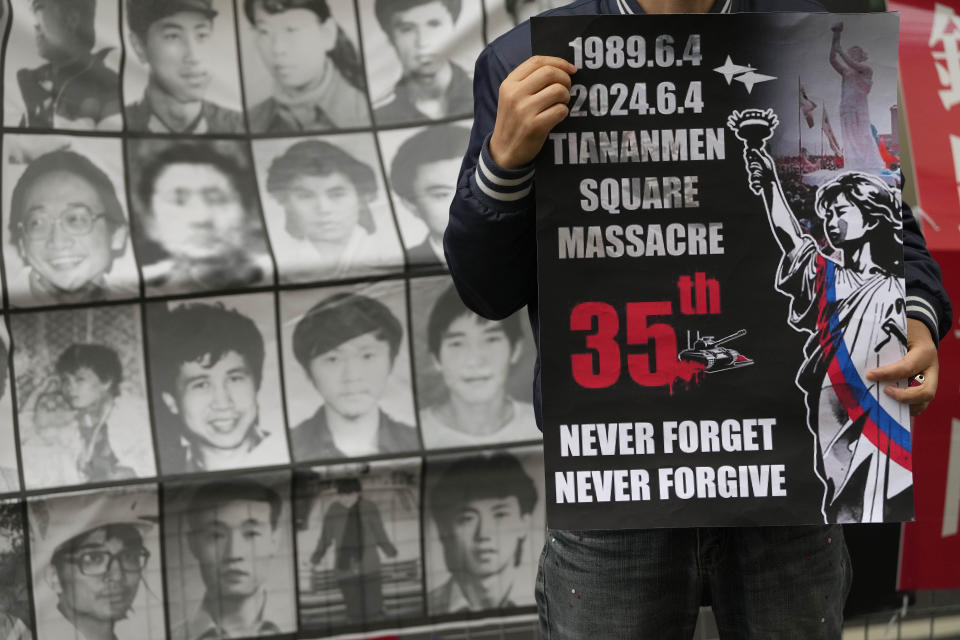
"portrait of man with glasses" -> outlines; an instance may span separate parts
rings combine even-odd
[[[164,638],[165,632],[158,570],[147,568],[158,563],[157,502],[156,493],[140,488],[133,490],[76,494],[33,501],[29,505],[37,630],[38,638],[83,638],[87,640],[150,640]]]
[[[21,307],[84,303],[135,296],[138,289],[137,275],[128,243],[128,225],[115,183],[99,165],[109,166],[109,161],[94,160],[64,144],[60,148],[38,153],[24,153],[7,165],[4,177],[13,188],[7,212],[7,236],[10,250],[5,251],[11,304]],[[99,140],[85,144],[103,146]],[[116,169],[120,170],[118,145]]]

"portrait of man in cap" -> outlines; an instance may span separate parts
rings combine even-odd
[[[293,353],[303,372],[322,399],[322,404],[314,414],[296,426],[291,433],[294,456],[299,460],[338,458],[410,451],[419,448],[419,439],[415,429],[394,419],[379,406],[403,343],[403,326],[391,309],[379,300],[357,293],[341,292],[317,302],[297,321],[292,338]]]
[[[181,590],[180,599],[191,613],[180,623],[171,623],[171,639],[176,640],[210,640],[222,638],[260,638],[296,631],[296,612],[293,591],[293,564],[291,546],[290,509],[280,494],[289,495],[289,483],[257,477],[233,477],[227,479],[185,486],[171,493],[167,506],[166,529],[172,519],[177,520],[177,552],[190,556],[175,564],[167,562],[168,590]],[[200,593],[195,581],[202,583],[202,594],[197,605],[188,594]],[[168,559],[174,546],[167,532]]]
[[[149,72],[146,88],[140,100],[124,106],[127,130],[157,133],[199,134],[240,133],[244,130],[242,113],[208,100],[207,95],[213,81],[227,70],[216,68],[216,51],[215,29],[232,29],[230,14],[220,16],[213,0],[126,0],[125,7],[130,40],[135,58]]]
[[[160,640],[166,637],[161,603],[148,604],[148,599],[159,599],[162,592],[147,567],[159,560],[158,540],[155,529],[158,511],[156,493],[139,488],[64,495],[31,501],[29,507],[31,550],[38,638],[68,638],[81,637],[85,640]]]
[[[40,66],[16,70],[16,87],[7,84],[7,126],[88,130],[119,130],[122,126],[118,72],[108,66],[107,59],[116,47],[106,46],[94,51],[98,41],[96,30],[98,7],[97,0],[20,0],[14,4],[14,33],[24,34],[16,39],[25,44],[27,32],[33,36],[36,55],[44,62]],[[7,64],[15,63],[17,47],[7,45]],[[10,117],[18,110],[20,114],[16,121]],[[102,24],[110,24],[105,16]]]

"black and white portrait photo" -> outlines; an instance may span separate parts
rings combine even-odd
[[[144,380],[140,307],[123,305],[15,315],[10,316],[22,462],[26,488],[31,489],[155,476],[155,465],[152,436]]]
[[[487,33],[490,40],[494,39],[525,21],[548,10],[569,4],[571,0],[498,0],[494,2],[485,3],[487,11]]]
[[[105,300],[133,298],[139,296],[139,279],[128,223],[121,143],[118,139],[51,135],[6,135],[3,142],[3,225],[6,230],[4,257],[10,305],[21,307],[97,302]]]
[[[31,565],[37,640],[79,639],[90,640],[162,640],[166,638],[164,616],[158,501],[155,485],[142,485],[30,499],[28,503]]]
[[[297,631],[297,617],[289,472],[223,477],[219,479],[164,486],[164,533],[165,567],[171,640],[202,640],[224,638],[263,638]]]
[[[24,512],[24,504],[19,501],[0,501],[0,640],[33,640],[31,615],[25,539]]]
[[[244,126],[233,16],[233,3],[229,0],[122,0],[124,4],[126,51],[124,75],[125,117],[127,130],[137,132],[193,134],[244,133]]]
[[[284,375],[293,455],[297,461],[367,456],[419,450],[419,439],[415,427],[409,356],[407,345],[405,288],[403,282],[389,281],[348,287],[293,291],[281,293]]]
[[[373,136],[369,132],[302,139],[278,139],[253,142],[265,216],[282,283],[303,283],[402,272],[404,264],[402,250],[380,170]]]
[[[12,401],[10,389],[10,341],[5,318],[0,318],[0,494],[14,492],[20,488],[16,451]],[[0,639],[4,638],[0,633]]]
[[[533,605],[537,562],[545,531],[542,451],[539,447],[516,450],[502,450],[455,457],[431,458],[426,462],[425,529],[427,608],[429,615],[472,612]]]
[[[387,623],[391,620],[419,616],[423,610],[420,516],[421,464],[418,458],[321,467],[300,471],[295,475],[295,514],[301,627],[306,630],[328,633],[345,627]]]
[[[273,268],[257,200],[256,183],[246,146],[238,140],[203,141],[128,140],[129,180],[133,203],[134,239],[147,295],[156,295],[224,290],[267,285],[273,283]]]
[[[370,118],[365,76],[357,44],[357,25],[353,0],[241,0],[243,15],[238,18],[241,37],[243,69],[250,130],[255,133],[312,132],[369,126]]]
[[[460,116],[471,117],[473,113],[472,74],[474,63],[484,45],[482,31],[483,20],[481,3],[461,0],[372,0],[360,4],[365,56],[374,104],[374,118],[379,126],[399,125]]]
[[[536,352],[525,311],[520,311],[500,321],[485,320],[465,307],[448,277],[415,279],[411,283],[411,305],[413,310],[415,363],[421,428],[426,448],[443,448],[500,444],[541,439],[542,435],[536,424],[532,402],[533,360]]]
[[[5,51],[4,90],[4,126],[13,127],[119,131],[122,125],[118,69],[121,57],[117,0],[12,0],[12,23]]]
[[[394,130],[382,131],[378,134],[389,171],[389,179],[409,265],[412,269],[446,266],[443,248],[443,236],[449,217],[449,209],[456,190],[460,167],[469,142],[471,121],[460,123],[437,125],[415,130]]]
[[[261,293],[236,296],[150,303],[147,307],[147,352],[149,357],[151,393],[161,468],[165,474],[277,465],[288,462],[289,458],[279,379],[278,352],[273,293]]]

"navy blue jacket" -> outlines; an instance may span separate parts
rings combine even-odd
[[[534,169],[506,170],[496,165],[489,153],[488,143],[495,124],[499,86],[511,71],[532,55],[529,22],[525,22],[488,45],[476,61],[474,81],[474,124],[468,149],[463,162],[444,240],[446,258],[458,292],[466,305],[481,316],[492,319],[502,319],[527,306],[538,351],[534,381],[534,400],[538,425],[542,426],[541,410],[535,221],[535,199],[533,191]],[[907,301],[907,316],[925,322],[936,340],[945,335],[951,323],[950,303],[942,284],[939,266],[931,257],[912,212],[905,205],[903,219]],[[822,6],[811,0],[717,0],[712,10],[716,13],[794,11],[823,12]],[[643,13],[636,0],[577,0],[569,5],[544,13],[551,16]]]

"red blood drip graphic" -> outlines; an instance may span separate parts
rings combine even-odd
[[[674,394],[675,387],[678,383],[682,383],[684,389],[688,389],[692,384],[700,384],[706,365],[702,363],[693,361],[679,360],[674,365],[673,370],[675,377],[673,381],[669,385],[670,396]]]

